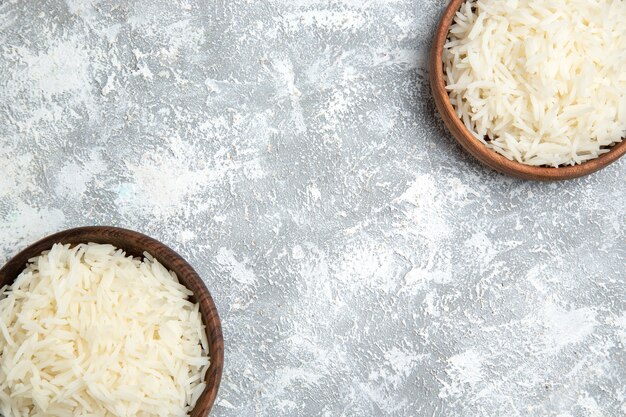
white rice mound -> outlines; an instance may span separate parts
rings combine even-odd
[[[445,78],[451,102],[458,116],[478,140],[509,159],[530,165],[541,166],[574,165],[597,157],[609,151],[608,147],[626,137],[626,0],[480,0],[465,2],[455,16],[443,54]]]
[[[127,256],[115,246],[89,243],[75,246],[57,244],[49,251],[33,259],[12,285],[0,289],[0,413],[6,417],[147,416],[186,416],[206,386],[204,378],[209,365],[207,341],[198,306],[187,299],[192,293],[156,260],[146,253],[143,260]]]

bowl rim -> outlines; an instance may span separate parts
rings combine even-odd
[[[136,231],[110,226],[86,226],[61,231],[47,236],[26,247],[11,258],[0,269],[0,287],[12,283],[24,269],[28,260],[51,248],[56,243],[75,244],[92,242],[96,243],[111,244],[125,251],[127,255],[143,257],[143,251],[147,252],[168,269],[175,272],[180,282],[192,291],[195,299],[199,304],[203,322],[209,345],[210,365],[205,379],[207,386],[197,401],[195,407],[188,413],[192,417],[207,417],[215,401],[220,385],[224,363],[224,344],[220,318],[214,302],[206,286],[200,277],[187,261],[181,256],[162,242]]]
[[[451,24],[457,11],[466,0],[451,0],[442,15],[437,27],[432,44],[430,58],[430,83],[436,106],[446,126],[452,135],[463,148],[482,163],[499,172],[523,179],[545,181],[563,180],[576,178],[590,174],[603,168],[614,162],[626,153],[626,138],[620,142],[613,145],[609,151],[593,159],[577,165],[558,167],[559,168],[526,165],[506,158],[477,140],[465,126],[455,112],[445,88],[443,64],[443,50]]]

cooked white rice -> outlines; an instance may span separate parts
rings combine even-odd
[[[74,247],[58,244],[32,261],[11,286],[2,288],[0,296],[0,411],[5,417],[150,416],[185,416],[205,388],[204,376],[209,364],[206,336],[197,304],[187,301],[192,292],[179,283],[175,275],[146,253],[144,259],[133,259],[111,245],[83,244]]]
[[[479,0],[465,2],[455,17],[443,55],[445,78],[451,102],[466,127],[487,146],[508,158],[529,165],[572,165],[595,158],[609,150],[609,146],[626,136],[626,0]]]

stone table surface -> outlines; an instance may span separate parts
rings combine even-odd
[[[221,313],[226,343],[226,368],[213,416],[624,416],[626,412],[626,228],[625,159],[588,178],[560,183],[533,183],[508,178],[480,166],[459,148],[436,115],[427,80],[427,51],[444,2],[432,0],[207,0],[68,1],[0,0],[0,263],[35,240],[55,231],[81,225],[116,225],[141,231],[165,242],[186,257],[205,279]]]

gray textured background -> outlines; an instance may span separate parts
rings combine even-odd
[[[221,311],[226,341],[226,369],[214,416],[626,416],[626,198],[623,186],[626,164],[624,160],[588,178],[544,185],[510,179],[481,167],[460,150],[436,116],[427,81],[427,48],[444,2],[433,0],[306,0],[23,1],[0,1],[0,262],[46,234],[77,225],[108,224],[136,229],[160,239],[183,254],[205,279]]]

